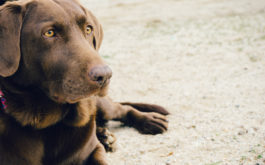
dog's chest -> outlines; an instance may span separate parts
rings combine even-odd
[[[42,132],[43,139],[44,145],[44,151],[43,164],[50,164],[48,165],[57,164],[67,164],[71,162],[75,164],[80,164],[86,159],[87,159],[95,147],[96,142],[95,125],[93,119],[88,124],[81,128],[75,127],[69,127],[62,124],[56,125]]]
[[[92,119],[88,124],[82,127],[71,127],[61,123],[55,125],[42,130],[38,130],[26,127],[22,128],[14,122],[9,123],[9,126],[4,129],[6,129],[5,133],[1,135],[0,140],[0,163],[1,161],[1,156],[7,158],[12,155],[12,159],[8,160],[4,160],[11,165],[16,164],[25,165],[29,164],[36,165],[50,165],[71,164],[73,163],[77,165],[83,163],[89,156],[94,149],[96,144],[95,123]],[[23,160],[24,162],[20,161]]]

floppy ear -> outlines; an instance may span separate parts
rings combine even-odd
[[[0,76],[5,77],[7,77],[13,75],[17,70],[19,65],[20,57],[20,32],[22,24],[22,6],[15,2],[11,2],[13,3],[8,3],[0,7]]]
[[[98,51],[101,45],[103,38],[103,30],[101,25],[98,21],[96,17],[89,11],[87,10],[88,13],[92,20],[94,24],[93,40],[93,44],[96,50]]]

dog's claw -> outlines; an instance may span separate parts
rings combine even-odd
[[[107,128],[103,127],[97,127],[97,136],[99,140],[104,147],[107,152],[114,152],[116,149],[116,138],[114,134],[110,132]]]
[[[142,125],[141,127],[140,124],[137,128],[141,133],[146,134],[157,134],[162,133],[166,131],[167,131],[168,126],[168,122],[166,122],[165,116],[161,115],[157,113],[151,112],[153,113],[144,113],[144,116],[142,120],[141,119]]]
[[[128,111],[127,118],[124,122],[124,123],[137,129],[140,133],[147,134],[159,134],[164,132],[167,131],[168,127],[168,121],[165,115],[169,115],[169,113],[164,107],[157,105],[153,104],[137,103],[132,103],[127,102],[123,103],[120,103],[125,106],[129,106],[133,109],[129,112]]]
[[[127,124],[130,126],[132,126],[137,129],[140,133],[145,134],[159,134],[164,132],[167,131],[168,127],[168,123],[165,116],[154,112],[149,112],[151,113],[145,112],[133,111],[128,113],[128,118],[127,122],[124,123]]]

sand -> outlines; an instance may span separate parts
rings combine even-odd
[[[117,136],[117,151],[107,155],[111,165],[248,165],[265,164],[265,0],[259,0],[82,0],[82,3],[94,13],[103,26],[105,35],[100,54],[110,66],[114,73],[111,84],[109,95],[116,101],[147,102],[163,105],[170,111],[168,132],[161,135],[142,135],[132,128],[120,127],[119,123],[110,123],[111,130]]]

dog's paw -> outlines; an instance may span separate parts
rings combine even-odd
[[[138,111],[145,112],[154,112],[164,115],[168,115],[169,113],[166,109],[161,106],[153,104],[136,103],[135,103],[125,102],[120,104],[125,105],[127,105],[132,107],[138,110]]]
[[[145,134],[159,134],[164,132],[167,131],[168,127],[168,122],[165,115],[162,115],[158,113],[152,112],[143,112],[131,111],[133,112],[129,112],[127,118],[128,116],[128,125],[132,126],[137,129],[140,133]]]
[[[100,142],[104,147],[107,152],[114,152],[116,149],[116,138],[114,134],[110,132],[107,128],[103,127],[97,127],[97,136]]]

